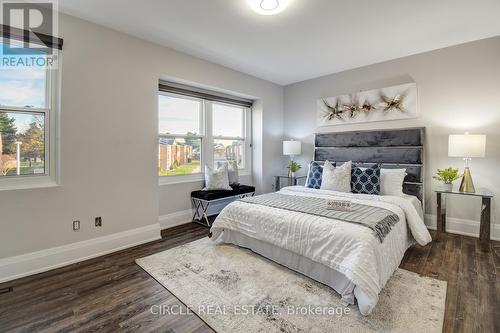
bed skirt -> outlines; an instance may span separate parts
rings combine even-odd
[[[328,286],[335,290],[346,304],[354,304],[356,298],[360,307],[372,301],[358,289],[357,290],[355,284],[341,273],[320,263],[315,262],[310,259],[287,250],[273,245],[247,236],[239,232],[228,230],[224,230],[217,242],[232,244],[251,250],[251,251],[312,279]]]

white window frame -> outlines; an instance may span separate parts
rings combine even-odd
[[[59,141],[58,137],[59,129],[59,110],[60,102],[59,85],[61,73],[59,69],[62,64],[61,52],[53,48],[53,51],[56,56],[58,63],[56,68],[47,68],[46,83],[45,88],[46,106],[43,108],[28,108],[22,107],[0,106],[0,110],[13,113],[38,114],[44,114],[45,124],[44,123],[45,139],[45,174],[40,174],[0,177],[0,191],[39,188],[54,187],[59,186]]]
[[[200,119],[201,125],[201,134],[196,136],[177,135],[173,134],[166,135],[158,133],[158,139],[163,138],[197,138],[201,139],[201,158],[200,173],[183,175],[162,176],[158,175],[159,179],[159,185],[168,185],[182,183],[204,181],[205,165],[214,165],[214,140],[220,139],[225,140],[234,140],[243,142],[245,148],[244,152],[245,164],[245,168],[239,170],[240,176],[247,176],[252,174],[252,151],[251,108],[242,107],[244,114],[244,119],[242,124],[244,137],[236,137],[214,136],[213,133],[212,104],[235,106],[230,104],[202,99],[198,98],[160,91],[159,95],[169,96],[177,98],[182,98],[200,101],[202,102]]]
[[[241,107],[220,102],[210,102],[208,107],[210,111],[209,113],[211,117],[213,113],[212,105],[216,104],[242,108],[243,113],[243,117],[242,128],[243,137],[217,136],[213,135],[212,131],[213,127],[213,121],[210,122],[209,131],[210,129],[210,139],[212,142],[211,148],[212,147],[211,155],[212,160],[210,164],[206,163],[209,165],[214,165],[213,155],[214,156],[213,148],[215,140],[225,140],[242,141],[245,148],[244,151],[244,168],[239,169],[239,174],[244,176],[251,174],[251,111],[249,108]]]
[[[204,167],[206,163],[206,152],[205,148],[206,138],[206,120],[205,101],[201,99],[193,97],[186,96],[165,92],[159,92],[159,95],[167,96],[171,97],[197,101],[200,102],[199,118],[200,134],[196,135],[174,134],[164,134],[158,133],[158,139],[163,138],[171,139],[180,138],[186,138],[201,139],[201,150],[200,173],[182,175],[162,176],[158,175],[160,181],[160,185],[167,184],[171,184],[192,181],[199,181],[203,179]],[[158,114],[159,116],[159,109]]]

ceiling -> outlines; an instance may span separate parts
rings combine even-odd
[[[251,11],[245,0],[59,0],[61,11],[195,56],[246,73],[283,85],[384,61],[479,39],[500,35],[500,0],[292,0],[287,10],[275,16],[262,16]]]

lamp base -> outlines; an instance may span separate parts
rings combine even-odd
[[[469,167],[465,167],[464,173],[460,187],[460,192],[473,193],[475,193],[475,189],[471,175]]]

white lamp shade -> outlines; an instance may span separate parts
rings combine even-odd
[[[486,139],[486,135],[473,135],[466,134],[462,135],[450,135],[449,138],[448,157],[457,157],[470,158],[485,157]]]
[[[292,156],[296,156],[301,155],[301,142],[299,141],[283,141],[283,154],[285,155]]]

